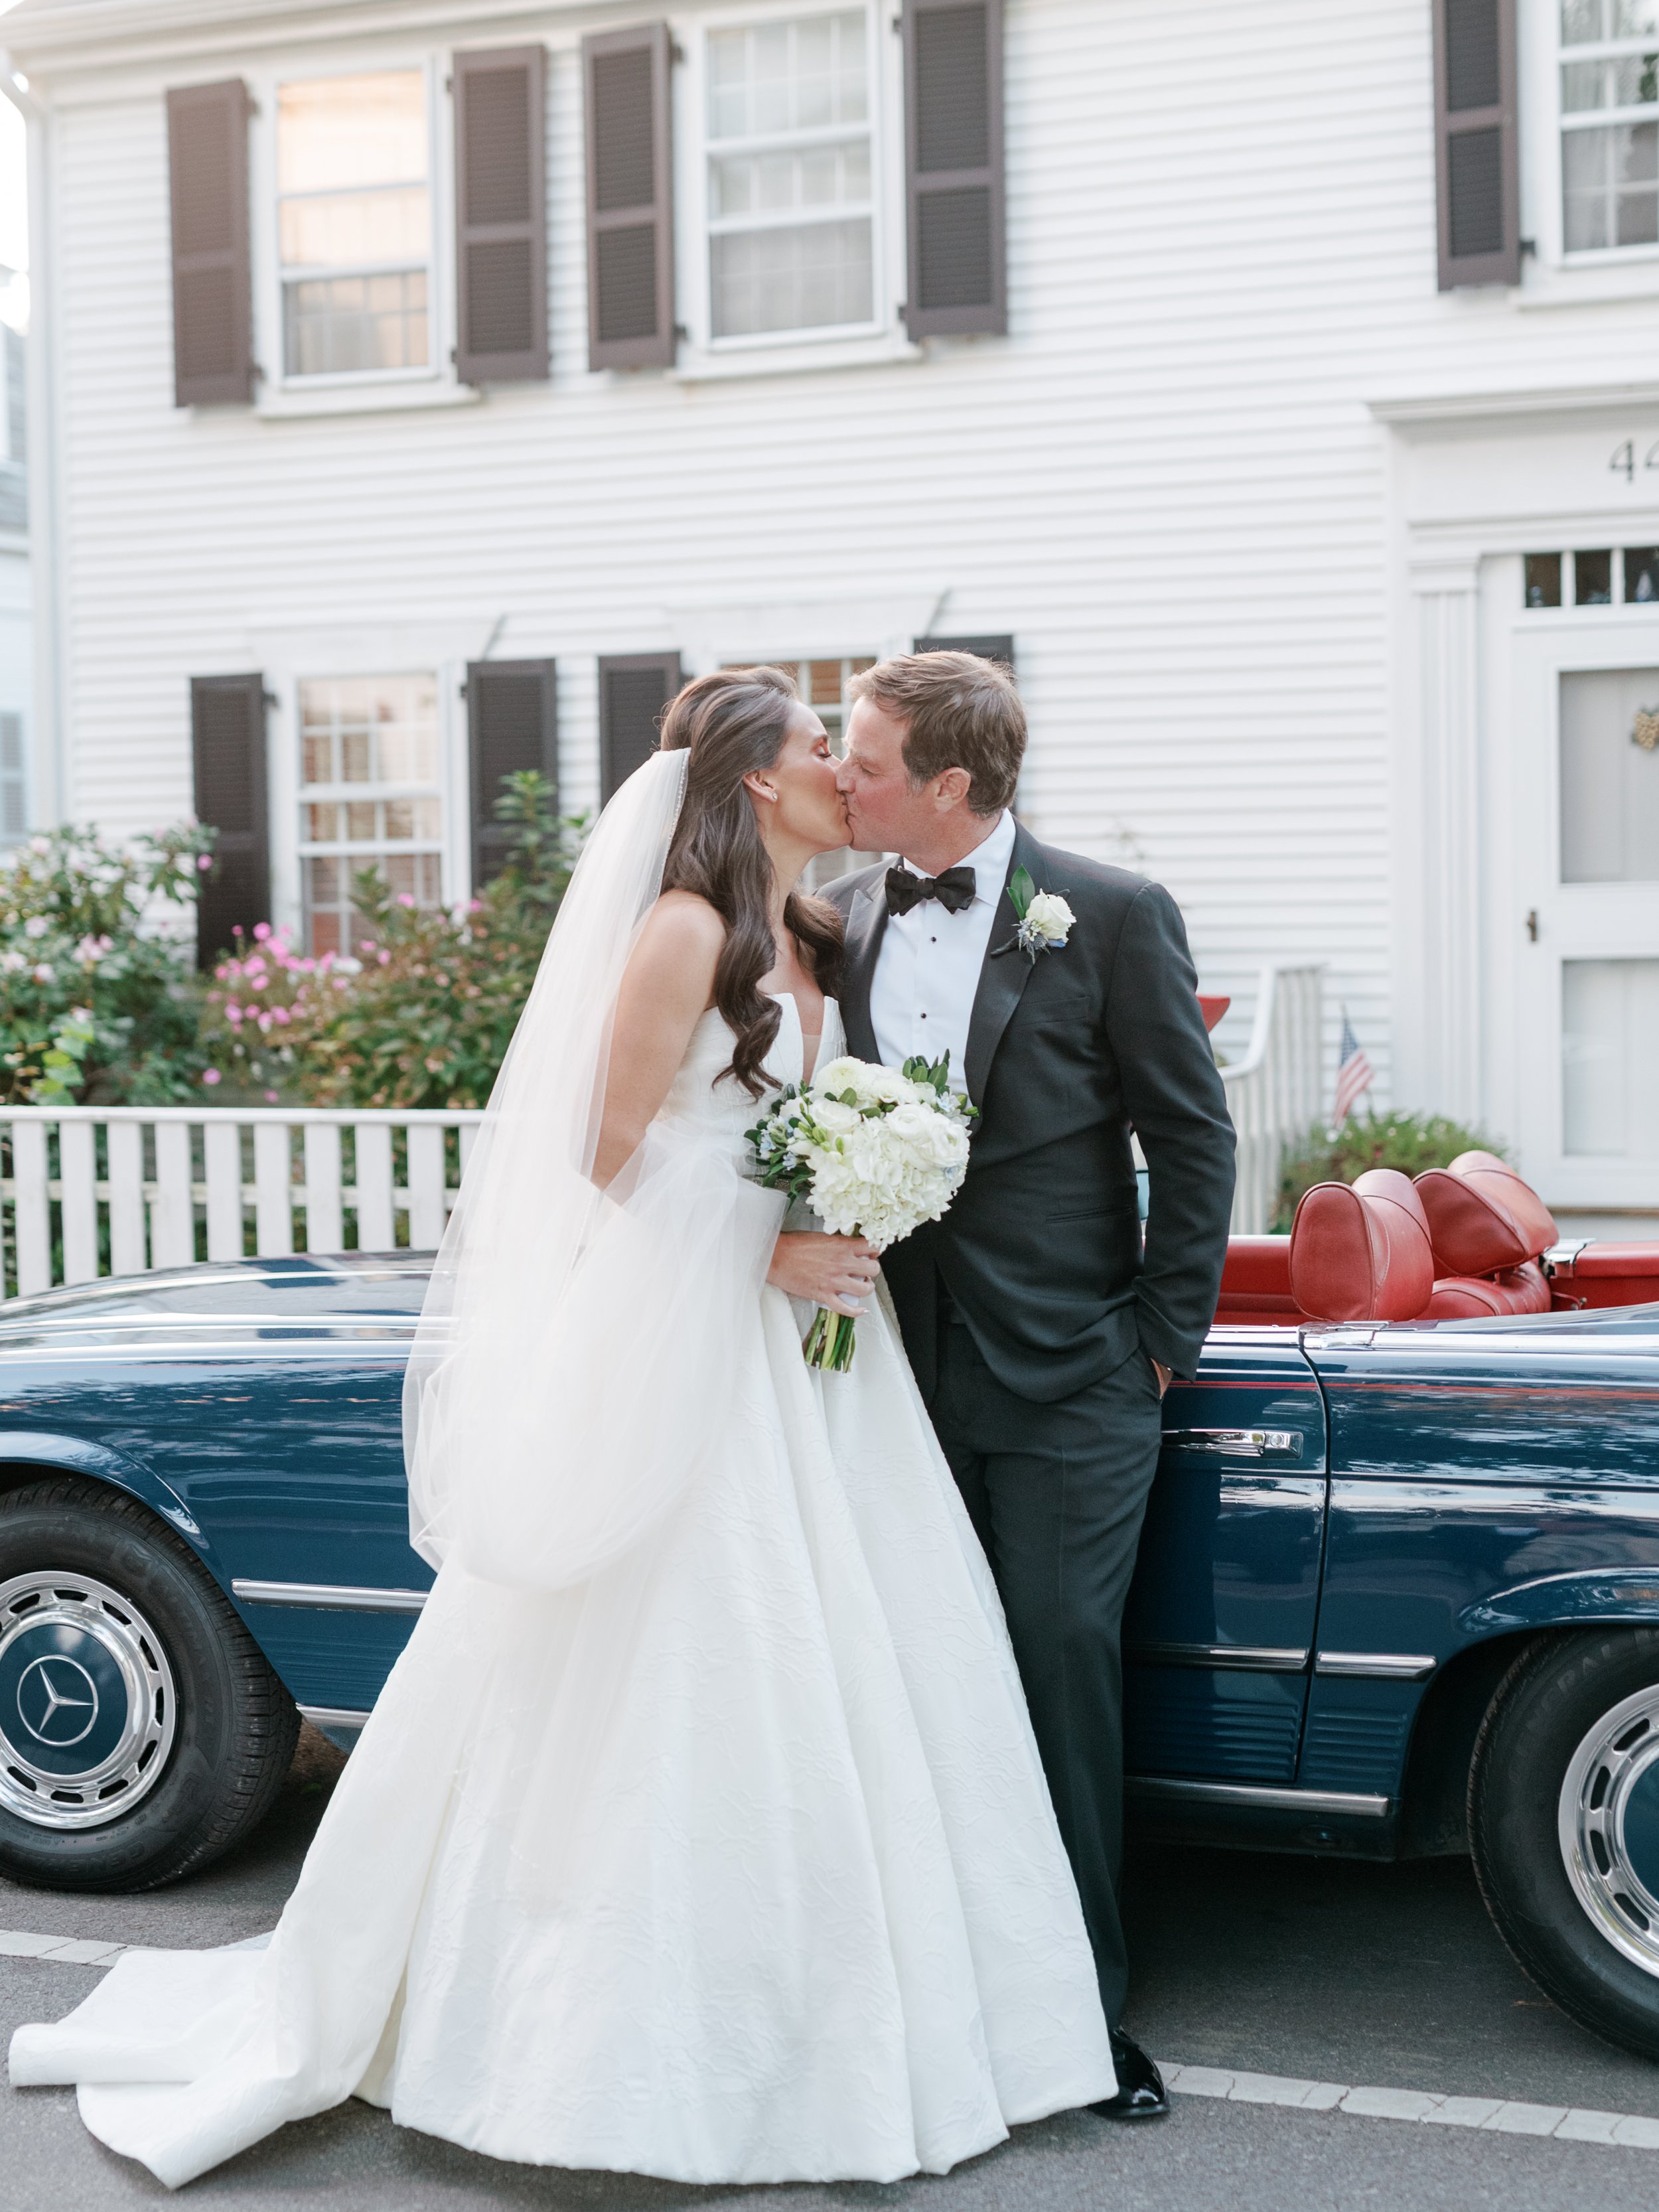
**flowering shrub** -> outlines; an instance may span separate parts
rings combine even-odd
[[[64,829],[33,836],[0,865],[0,1103],[161,1103],[199,1095],[198,994],[193,972],[193,940],[186,932],[202,872],[210,865],[211,832],[191,824],[118,848],[101,842],[93,829]],[[177,935],[141,927],[158,902],[181,910]]]
[[[1298,1200],[1307,1188],[1327,1180],[1350,1182],[1372,1168],[1393,1168],[1413,1176],[1431,1168],[1444,1168],[1465,1151],[1481,1148],[1503,1156],[1503,1146],[1478,1129],[1468,1127],[1446,1116],[1395,1112],[1352,1116],[1337,1133],[1316,1127],[1283,1163],[1273,1231],[1279,1234],[1290,1231]]]
[[[287,929],[260,922],[248,938],[239,927],[233,950],[216,967],[206,992],[200,1037],[207,1063],[201,1070],[201,1085],[226,1102],[255,1096],[273,1103],[297,1082],[295,1040],[301,1033],[308,994],[328,988],[338,963],[331,953],[316,958],[295,953]]]
[[[267,941],[257,993],[248,995],[248,961],[242,957],[234,982],[242,994],[240,1039],[248,1060],[270,1073],[284,1067],[312,1103],[424,1108],[468,1108],[484,1104],[529,990],[558,903],[567,886],[583,826],[580,817],[555,817],[547,780],[532,772],[510,777],[496,811],[514,832],[507,865],[465,907],[454,914],[418,908],[368,872],[356,877],[353,903],[367,926],[349,959],[277,963]]]

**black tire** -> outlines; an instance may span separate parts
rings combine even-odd
[[[300,1726],[296,1708],[218,1586],[182,1540],[136,1501],[75,1477],[52,1477],[0,1496],[0,1870],[24,1884],[67,1891],[131,1893],[153,1888],[203,1868],[246,1836],[268,1811],[291,1762]]]
[[[1530,1647],[1519,1656],[1498,1688],[1480,1731],[1470,1776],[1468,1828],[1480,1892],[1498,1931],[1524,1971],[1567,2014],[1602,2039],[1659,2059],[1659,1630],[1636,1628],[1573,1633]]]

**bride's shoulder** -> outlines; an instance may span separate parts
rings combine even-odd
[[[725,945],[726,925],[716,908],[698,893],[672,889],[661,894],[646,917],[635,953],[650,961],[661,958],[689,969],[707,969],[711,977]]]

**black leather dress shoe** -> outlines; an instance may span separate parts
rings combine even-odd
[[[1115,2097],[1095,2104],[1090,2108],[1095,2114],[1115,2121],[1135,2121],[1167,2117],[1170,2110],[1166,2090],[1156,2064],[1139,2045],[1121,2030],[1110,2030],[1110,2048],[1119,2087]]]

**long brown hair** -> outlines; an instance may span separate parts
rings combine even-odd
[[[685,795],[665,867],[662,888],[694,892],[711,903],[724,920],[727,932],[714,977],[715,1006],[737,1036],[729,1073],[757,1098],[766,1087],[763,1065],[781,1026],[781,1008],[757,988],[777,958],[769,907],[775,878],[743,778],[775,764],[800,700],[793,680],[780,667],[763,666],[709,673],[687,683],[666,708],[661,726],[661,750],[690,751]],[[832,995],[838,981],[842,945],[842,918],[829,902],[792,890],[786,902],[783,921],[821,989]]]

